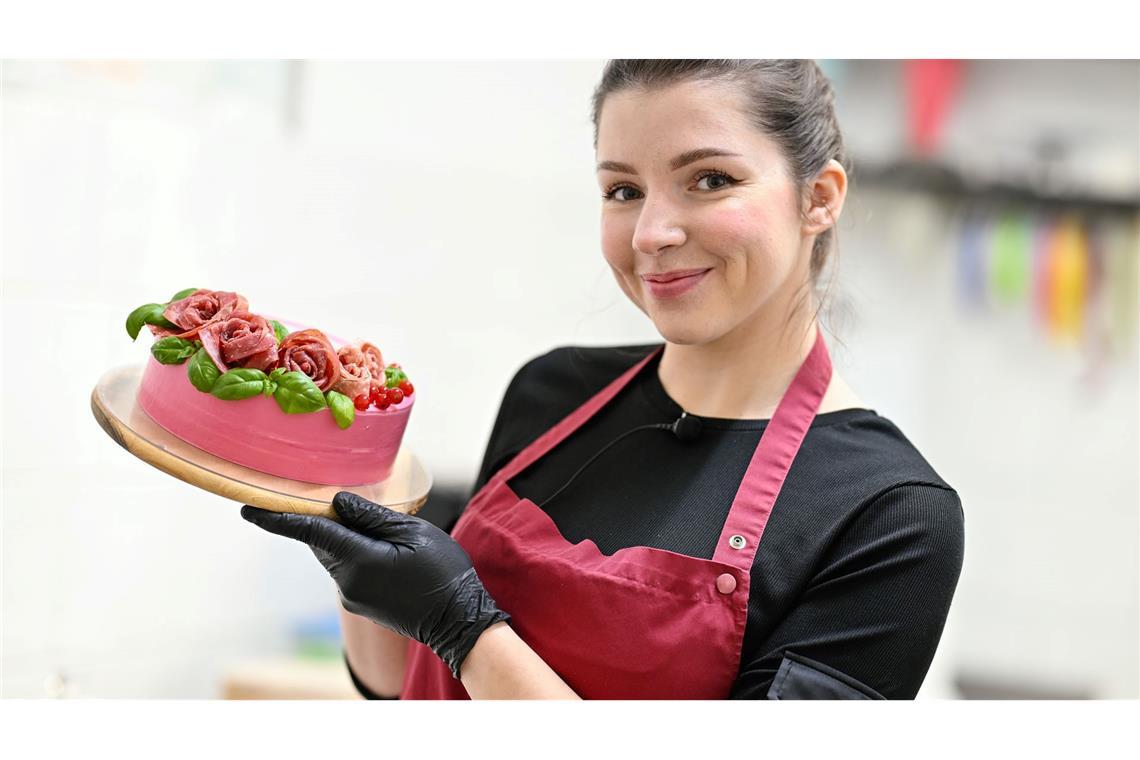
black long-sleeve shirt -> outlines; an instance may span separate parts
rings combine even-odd
[[[848,409],[817,415],[805,437],[770,516],[752,568],[748,614],[739,673],[731,693],[732,698],[914,698],[925,676],[942,632],[963,561],[964,517],[957,493],[943,481],[895,425],[871,409]],[[634,432],[604,453],[550,503],[544,504],[595,453],[628,430],[649,423],[672,423],[683,411],[660,385],[657,356],[611,401],[566,440],[509,482],[512,491],[543,506],[568,542],[592,539],[605,555],[630,546],[649,546],[710,560],[737,490],[767,421],[703,418],[699,439],[685,443],[663,430]],[[476,490],[523,448],[656,347],[647,345],[615,348],[559,348],[530,361],[514,376],[504,396],[476,483]]]

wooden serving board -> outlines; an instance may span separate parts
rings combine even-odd
[[[132,455],[185,482],[222,497],[272,511],[319,515],[336,519],[330,502],[338,491],[349,491],[389,508],[413,514],[424,504],[431,487],[431,477],[418,458],[405,447],[401,447],[389,477],[382,482],[361,486],[330,486],[286,479],[241,466],[210,454],[171,434],[152,420],[137,404],[136,397],[143,369],[141,365],[115,368],[105,373],[91,393],[91,408],[97,422],[112,439]]]

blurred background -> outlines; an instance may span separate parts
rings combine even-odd
[[[241,520],[236,503],[196,490],[137,460],[109,440],[90,414],[89,393],[107,368],[144,362],[148,346],[131,342],[122,325],[132,308],[191,286],[241,291],[254,309],[372,341],[409,371],[419,397],[405,440],[431,468],[437,486],[421,515],[443,523],[466,502],[505,386],[524,361],[557,346],[645,343],[659,336],[618,290],[601,256],[589,100],[605,61],[407,62],[222,61],[184,62],[7,60],[2,68],[3,328],[2,697],[356,697],[341,664],[335,588],[306,547],[268,535]],[[828,61],[855,177],[839,227],[839,264],[829,320],[833,358],[858,395],[900,427],[961,496],[966,516],[966,559],[950,618],[920,698],[1136,698],[1139,688],[1140,500],[1137,301],[1140,252],[1140,65],[1134,61]]]

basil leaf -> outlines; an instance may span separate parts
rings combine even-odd
[[[165,309],[165,305],[152,303],[141,306],[132,311],[126,320],[126,329],[132,340],[136,339],[144,324],[150,324],[161,325],[156,319],[166,322],[165,318],[162,317],[162,313]]]
[[[312,379],[302,372],[298,371],[291,371],[281,374],[277,379],[278,386],[274,394],[274,398],[285,413],[292,414],[313,412],[327,407],[328,403],[324,395]]]
[[[188,363],[188,373],[191,384],[200,391],[209,393],[222,373],[204,348],[199,348]]]
[[[272,325],[278,342],[279,344],[289,334],[289,330],[279,322],[275,320],[271,320],[270,324]]]
[[[262,394],[268,398],[273,397],[278,387],[279,384],[268,378],[264,383]]]
[[[277,367],[270,372],[269,377],[270,380],[276,381],[288,370],[284,367]]]
[[[176,293],[167,303],[168,306],[171,303],[182,299],[197,291],[199,288],[187,288]]]
[[[192,342],[172,335],[158,340],[151,346],[151,352],[157,361],[163,364],[181,364],[195,354],[195,348]]]
[[[240,400],[255,396],[263,392],[264,386],[268,379],[263,371],[250,368],[237,368],[229,370],[221,375],[210,390],[211,394],[223,400]]]
[[[354,422],[355,407],[352,401],[345,395],[335,391],[329,390],[326,395],[326,400],[336,423],[342,429],[346,429]]]
[[[384,368],[385,376],[385,384],[386,388],[395,388],[402,382],[408,380],[407,376],[401,368],[389,366]]]

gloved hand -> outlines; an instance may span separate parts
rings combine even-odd
[[[479,579],[465,550],[445,532],[422,519],[386,508],[344,490],[336,494],[331,504],[342,523],[324,517],[272,512],[245,505],[241,517],[270,532],[307,543],[336,583],[345,609],[429,646],[448,666],[458,680],[460,666],[482,632],[492,624],[511,617],[499,609]]]

